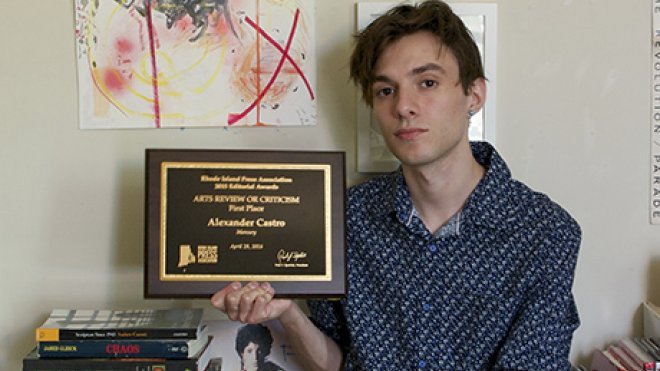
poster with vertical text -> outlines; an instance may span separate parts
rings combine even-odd
[[[650,126],[651,144],[650,179],[650,220],[651,224],[660,224],[660,0],[653,0],[652,5],[652,23],[653,23],[651,40],[652,44],[651,79],[652,77],[651,102],[651,119]]]

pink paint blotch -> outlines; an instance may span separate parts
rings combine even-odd
[[[186,32],[190,29],[193,28],[192,19],[190,16],[186,15],[186,16],[178,20],[174,23],[174,25],[179,31]]]
[[[125,89],[127,84],[126,79],[122,76],[120,72],[114,69],[106,69],[103,74],[103,80],[105,85],[108,89],[114,93],[122,93]]]
[[[130,40],[123,38],[118,38],[115,42],[115,47],[119,55],[123,55],[131,53],[134,49],[134,45],[133,44]]]

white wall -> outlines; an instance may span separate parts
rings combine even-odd
[[[354,0],[317,0],[317,16],[319,124],[315,127],[293,128],[126,130],[82,131],[78,129],[73,7],[71,0],[28,1],[0,0],[3,17],[0,27],[0,244],[0,370],[20,370],[20,358],[34,345],[33,330],[54,307],[135,307],[204,306],[212,313],[205,300],[142,300],[144,149],[152,147],[298,149],[346,150],[350,182],[360,178],[355,171],[355,90],[348,81],[346,68],[354,22]],[[640,301],[650,299],[660,304],[660,226],[651,226],[648,222],[650,109],[650,0],[506,0],[499,3],[497,145],[516,177],[553,197],[579,220],[585,232],[574,289],[583,322],[575,337],[572,359],[586,361],[593,348],[641,330]]]

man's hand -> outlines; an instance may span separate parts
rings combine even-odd
[[[302,365],[304,365],[306,370],[339,370],[342,359],[342,354],[337,344],[318,329],[296,303],[289,299],[273,299],[275,291],[269,283],[251,282],[243,286],[238,282],[234,282],[212,295],[211,302],[214,307],[225,313],[231,320],[254,324],[276,319],[282,324],[290,342]]]
[[[294,305],[292,300],[286,299],[273,299],[275,291],[269,283],[250,282],[243,287],[240,282],[234,282],[212,295],[211,302],[213,306],[226,314],[231,320],[254,324],[277,318]]]

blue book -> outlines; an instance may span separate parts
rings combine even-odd
[[[204,348],[201,353],[189,358],[181,359],[155,358],[141,358],[137,357],[121,358],[108,357],[88,358],[65,357],[61,358],[49,358],[39,357],[35,348],[23,360],[23,371],[60,371],[64,370],[71,371],[109,370],[116,371],[156,370],[179,371],[204,370],[220,370],[221,359],[217,358],[212,358],[212,354]]]
[[[191,358],[200,353],[209,343],[209,336],[206,335],[206,331],[202,331],[202,335],[196,339],[188,340],[184,339],[178,340],[165,339],[161,340],[78,340],[51,342],[39,342],[37,346],[37,353],[40,358],[150,358],[183,359]]]

